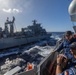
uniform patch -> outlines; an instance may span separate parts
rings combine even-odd
[[[67,71],[65,71],[64,75],[69,75],[69,72]]]

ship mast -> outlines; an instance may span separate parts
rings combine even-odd
[[[14,34],[14,27],[15,17],[13,15],[13,20],[11,21],[10,22],[8,16],[7,19],[5,23],[5,32],[6,36],[10,33],[10,36],[13,36]],[[9,25],[10,26],[10,30],[7,29],[9,29],[8,26]],[[9,31],[10,31],[11,32],[9,32]]]
[[[36,26],[36,22],[38,21],[34,20],[32,21],[34,26],[35,24]]]

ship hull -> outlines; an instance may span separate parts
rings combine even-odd
[[[15,47],[19,47],[19,46],[27,44],[41,40],[49,38],[49,36],[47,35],[42,35],[44,36],[39,36],[31,37],[25,38],[27,37],[14,37],[4,38],[0,39],[0,50],[11,48]]]

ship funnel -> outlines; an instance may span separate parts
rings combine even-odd
[[[76,0],[72,0],[72,1],[69,6],[68,11],[70,15],[71,19],[72,22],[76,22]]]

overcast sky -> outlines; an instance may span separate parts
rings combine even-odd
[[[42,23],[42,27],[46,29],[48,31],[63,31],[72,30],[73,32],[72,26],[73,26],[71,21],[70,18],[68,11],[68,9],[69,5],[72,0],[0,0],[0,25],[3,29],[4,27],[4,22],[5,22],[7,17],[9,17],[10,20],[12,20],[12,16],[14,16],[16,19],[15,23],[17,31],[18,30],[21,30],[19,29],[23,27],[27,27],[27,26],[32,24],[32,20],[35,19],[38,21],[36,22]]]

